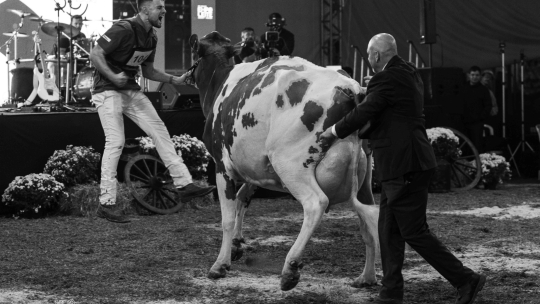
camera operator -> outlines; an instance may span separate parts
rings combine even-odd
[[[248,62],[252,62],[260,59],[260,55],[259,44],[256,39],[257,39],[255,35],[254,29],[250,27],[247,27],[242,30],[241,35],[241,42],[235,44],[235,50],[234,60],[235,64],[243,63]]]
[[[264,33],[261,37],[261,57],[264,58],[283,55],[291,55],[293,51],[294,47],[294,34],[287,30],[282,27],[286,25],[285,20],[279,13],[273,13],[269,15],[269,19],[266,25],[268,27],[268,31]]]

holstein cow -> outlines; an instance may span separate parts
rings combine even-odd
[[[374,202],[371,190],[371,164],[367,170],[368,159],[362,150],[360,141],[356,133],[335,143],[326,151],[318,138],[323,131],[338,121],[355,106],[355,98],[361,89],[357,82],[335,71],[317,66],[301,58],[284,56],[234,66],[230,60],[234,51],[229,39],[216,32],[211,32],[199,41],[196,35],[191,36],[190,43],[198,63],[191,68],[191,78],[199,89],[201,102],[206,121],[203,139],[206,146],[216,163],[216,181],[221,205],[223,237],[219,255],[207,277],[215,279],[224,277],[231,264],[231,253],[234,259],[241,257],[242,220],[254,190],[259,187],[290,193],[303,205],[304,221],[300,232],[286,258],[281,277],[281,290],[289,290],[295,287],[299,281],[302,255],[306,245],[330,205],[350,201],[360,219],[363,238],[366,244],[367,259],[363,273],[354,281],[353,286],[360,286],[376,284],[374,264],[378,245],[377,227],[378,207],[359,203],[356,195],[361,185],[360,197],[364,197],[369,205]],[[238,183],[243,183],[237,194],[234,186]]]

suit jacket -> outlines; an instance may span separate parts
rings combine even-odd
[[[369,144],[373,151],[375,162],[375,173],[377,178],[382,181],[399,177],[409,172],[429,170],[437,166],[433,150],[427,137],[423,112],[424,92],[422,80],[416,68],[410,63],[406,62],[396,54],[387,64],[384,70],[374,75],[369,83],[364,101],[334,126],[338,137],[345,138],[356,130],[363,128],[370,121],[372,126],[360,137],[369,139]]]

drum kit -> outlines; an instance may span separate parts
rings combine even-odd
[[[37,53],[35,58],[24,59],[18,58],[18,39],[26,38],[34,36],[35,48],[35,53],[42,52],[38,33],[41,32],[51,37],[55,37],[60,47],[54,50],[52,54],[46,56],[41,64],[42,69],[46,71],[47,66],[50,68],[48,74],[56,74],[56,88],[60,89],[61,95],[58,104],[89,103],[91,96],[90,90],[93,84],[93,79],[92,74],[95,69],[92,65],[89,59],[90,53],[97,40],[97,35],[92,35],[89,39],[82,35],[78,28],[68,24],[48,20],[33,14],[13,9],[7,9],[8,12],[15,14],[21,18],[20,24],[14,24],[14,31],[2,34],[10,37],[6,43],[0,47],[6,46],[6,52],[8,68],[8,95],[10,99],[10,103],[16,102],[13,97],[20,97],[25,94],[12,94],[9,75],[10,71],[16,69],[18,64],[25,62],[32,62],[40,57]],[[38,24],[37,31],[33,31],[31,35],[20,31],[23,26],[26,16],[29,20]],[[65,45],[61,46],[60,40],[63,36],[68,39],[70,47],[66,53]],[[10,47],[13,43],[14,56],[10,58]],[[27,102],[31,101],[35,98],[36,94],[31,94]],[[101,22],[114,22],[106,20],[94,20]],[[91,22],[93,21],[86,18],[82,21]],[[15,69],[10,69],[14,63]]]

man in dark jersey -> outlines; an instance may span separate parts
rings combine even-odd
[[[193,184],[191,176],[181,157],[176,152],[167,129],[149,100],[141,91],[135,79],[140,67],[144,77],[151,80],[179,85],[184,83],[185,76],[177,77],[155,69],[153,64],[157,42],[155,28],[161,28],[163,18],[166,12],[163,0],[138,0],[139,14],[133,18],[117,22],[99,39],[91,54],[91,60],[97,70],[94,74],[94,85],[92,91],[92,99],[97,109],[106,137],[105,148],[101,165],[100,204],[97,215],[110,221],[123,223],[131,221],[116,208],[116,170],[125,140],[123,115],[127,116],[152,138],[160,156],[167,167],[176,187],[178,188],[183,200],[206,195],[216,187],[201,187]]]

